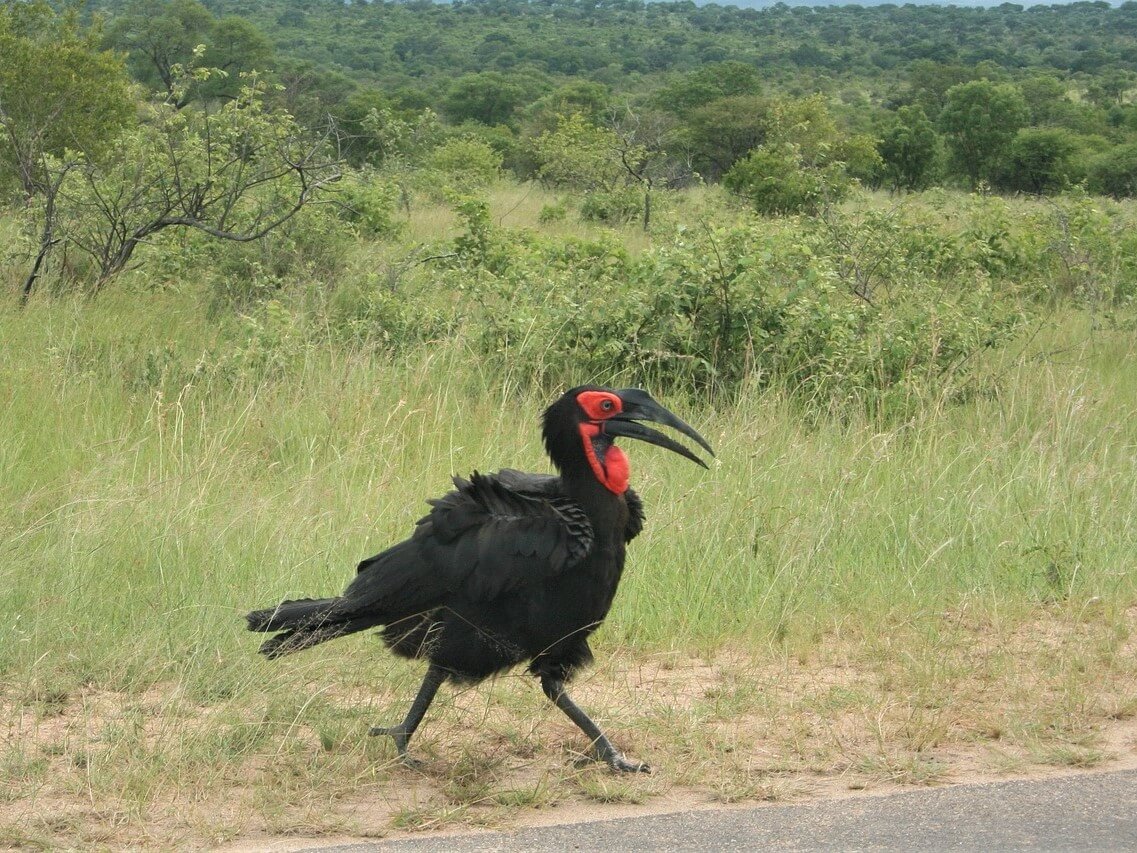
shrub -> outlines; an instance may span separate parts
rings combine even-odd
[[[803,161],[799,148],[790,142],[757,147],[731,168],[723,178],[723,184],[731,192],[743,198],[759,213],[772,216],[786,214],[815,212],[823,203],[839,201],[847,192],[851,183],[840,163],[833,163],[815,167],[807,166]]]
[[[448,140],[433,150],[428,159],[428,167],[437,177],[438,184],[454,191],[468,193],[487,187],[500,177],[503,156],[486,142],[468,137],[461,137]]]
[[[327,307],[330,331],[334,340],[356,347],[391,353],[396,353],[450,333],[452,320],[432,307],[428,293],[418,293],[418,287],[399,290],[388,286],[374,273],[361,282],[341,285],[332,293]]]
[[[896,114],[895,124],[886,130],[879,144],[883,173],[895,189],[918,190],[928,185],[934,177],[940,146],[939,139],[931,122],[918,105],[901,106]]]
[[[675,391],[698,389],[728,395],[745,386],[778,384],[813,408],[863,407],[887,414],[904,413],[929,394],[957,389],[971,382],[966,367],[973,352],[1006,341],[1022,316],[1013,300],[997,296],[985,269],[968,256],[968,241],[948,239],[885,215],[834,224],[830,221],[796,218],[779,224],[746,222],[727,228],[680,229],[637,258],[605,242],[493,241],[511,247],[507,257],[498,256],[493,277],[483,281],[482,349],[519,374],[543,382],[569,384],[587,377],[600,381],[641,382]]]
[[[1109,195],[1115,198],[1121,198],[1137,196],[1137,142],[1118,146],[1094,159],[1091,163],[1088,172],[1088,187],[1091,192]]]
[[[549,224],[564,221],[567,217],[568,209],[564,202],[559,201],[552,203],[543,205],[538,215],[538,222],[541,224]]]
[[[341,219],[352,224],[360,235],[369,238],[388,238],[397,236],[402,227],[396,216],[400,195],[399,188],[392,182],[383,180],[376,173],[369,171],[359,171],[347,175],[340,183],[336,192],[338,213]]]
[[[586,195],[581,205],[581,218],[586,221],[594,221],[612,224],[621,224],[631,222],[643,217],[644,193],[635,187],[629,186],[606,191],[598,190]]]
[[[1006,162],[998,181],[1000,186],[1008,189],[1041,194],[1060,190],[1082,178],[1081,170],[1075,156],[1081,149],[1078,138],[1067,130],[1059,128],[1027,128],[1019,131],[1011,142]]]

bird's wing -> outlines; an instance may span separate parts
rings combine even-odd
[[[625,491],[624,495],[629,511],[629,515],[624,534],[625,541],[629,542],[642,532],[645,521],[645,514],[642,500],[636,492],[630,488]]]
[[[510,469],[502,469],[496,476],[512,490],[531,497],[536,497],[554,501],[559,500],[571,501],[564,492],[563,482],[555,475],[529,473]],[[624,533],[625,542],[629,542],[642,532],[645,522],[645,513],[642,499],[635,491],[629,488],[624,494],[629,514]]]
[[[504,468],[496,473],[494,478],[513,491],[533,497],[550,498],[560,498],[567,497],[562,480],[557,475],[526,472],[508,468]]]
[[[544,498],[509,487],[509,479],[474,473],[469,481],[455,477],[456,490],[439,499],[430,501],[433,510],[419,522],[412,540],[419,544],[428,560],[451,581],[452,588],[459,588],[474,600],[490,600],[508,590],[547,578],[575,565],[588,553],[594,543],[592,526],[583,510],[571,499],[551,493]]]

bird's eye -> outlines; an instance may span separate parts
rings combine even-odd
[[[605,411],[611,411],[614,406],[613,402],[609,399],[605,399],[600,403],[600,408]]]

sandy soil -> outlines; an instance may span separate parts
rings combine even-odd
[[[524,813],[508,823],[509,828],[550,826],[688,811],[753,807],[756,802],[725,803],[710,799],[704,791],[675,787],[641,804],[573,802]],[[961,752],[956,755],[949,776],[938,784],[953,785],[1022,778],[1037,779],[1066,777],[1072,775],[1137,769],[1137,720],[1117,721],[1101,733],[1111,757],[1092,769],[1072,770],[1068,767],[1031,766],[1026,772],[995,773],[985,768],[981,757]],[[313,847],[374,842],[376,833],[364,835],[341,834],[281,837],[250,837],[216,848],[224,853],[253,853],[258,850],[285,853]],[[793,803],[826,799],[830,800],[887,795],[911,787],[888,781],[868,787],[841,776],[811,778],[792,799]],[[431,831],[438,837],[493,831],[496,827],[489,828],[462,825],[441,828]],[[421,836],[422,832],[393,830],[381,833],[384,840]],[[365,802],[353,806],[364,813],[371,807]]]
[[[683,654],[611,655],[573,689],[576,700],[610,728],[618,746],[657,765],[651,776],[619,776],[580,759],[582,736],[523,675],[448,694],[433,711],[411,750],[424,759],[420,768],[402,767],[387,744],[363,736],[365,724],[406,701],[407,684],[397,684],[380,709],[370,688],[339,688],[329,676],[296,684],[298,709],[282,723],[247,696],[235,704],[194,702],[175,684],[124,695],[87,687],[74,694],[0,698],[0,847],[51,848],[286,850],[427,832],[452,833],[558,824],[746,804],[870,796],[912,787],[1137,768],[1137,606],[1112,625],[1093,619],[1047,618],[1006,630],[947,614],[959,629],[935,648],[914,655],[911,645],[832,639],[805,655],[776,658],[720,651],[707,659]],[[219,752],[218,737],[244,740]]]

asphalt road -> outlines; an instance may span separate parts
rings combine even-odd
[[[963,785],[792,805],[769,805],[739,809],[698,811],[471,835],[416,838],[375,843],[310,849],[322,853],[449,853],[453,851],[632,851],[649,850],[692,851],[780,849],[787,850],[970,850],[1137,851],[1137,770],[1056,778]]]

